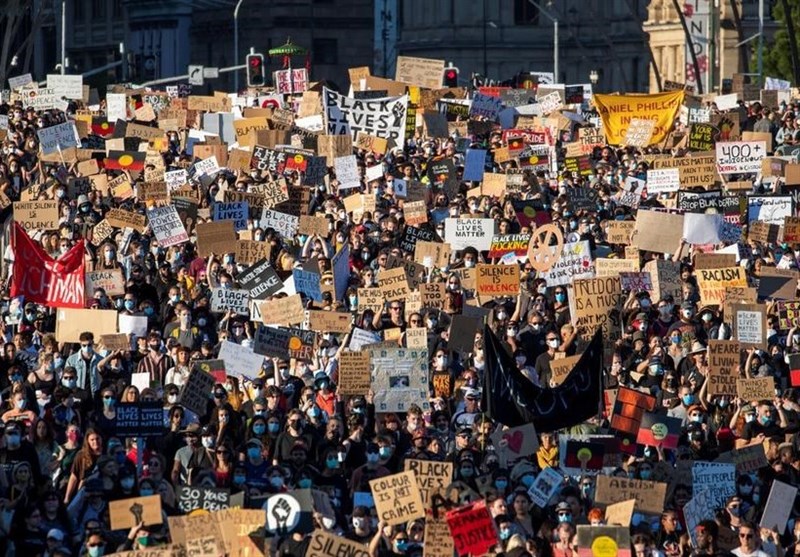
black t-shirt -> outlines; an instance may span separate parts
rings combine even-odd
[[[305,537],[300,541],[295,540],[293,537],[288,537],[281,541],[278,548],[278,556],[283,557],[305,557],[306,552],[310,542],[310,538]]]
[[[784,435],[783,430],[774,420],[767,426],[760,423],[757,418],[752,422],[746,423],[743,429],[742,438],[748,441],[757,436],[763,433],[766,438],[783,438]]]

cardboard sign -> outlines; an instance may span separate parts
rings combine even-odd
[[[298,233],[302,234],[311,235],[318,235],[324,238],[330,234],[330,221],[325,217],[321,217],[305,215],[301,215],[299,219]]]
[[[131,498],[112,501],[109,504],[109,511],[111,528],[115,530],[129,529],[138,524],[143,523],[146,525],[155,525],[162,524],[161,503],[161,499],[160,495],[151,495],[153,496]]]
[[[632,244],[637,246],[641,250],[665,254],[671,254],[675,252],[681,242],[683,227],[683,215],[647,210],[638,210]]]
[[[57,201],[23,201],[13,203],[14,220],[22,226],[27,232],[35,230],[57,230],[59,225],[59,210]]]
[[[103,289],[108,296],[121,296],[125,294],[125,283],[121,270],[117,269],[112,270],[90,271],[86,273],[86,284],[85,289],[88,294],[93,295],[96,289]]]
[[[615,277],[625,273],[635,273],[640,270],[639,259],[601,258],[595,259],[595,270],[597,277],[603,277],[610,276]]]
[[[545,508],[560,489],[563,483],[564,479],[563,475],[550,467],[545,467],[536,477],[528,491],[533,503],[541,508]]]
[[[749,445],[742,446],[731,452],[732,458],[738,474],[744,474],[754,472],[761,468],[769,466],[769,462],[766,457],[763,442],[756,440]]]
[[[56,341],[61,342],[78,343],[80,335],[84,331],[92,332],[98,340],[102,334],[117,333],[117,310],[102,310],[58,308],[56,322]]]
[[[353,316],[349,313],[336,312],[332,311],[308,310],[306,312],[308,324],[312,330],[323,332],[346,333],[350,331]]]
[[[381,270],[378,275],[379,286],[383,295],[387,301],[404,300],[411,292],[409,287],[405,270],[401,268],[387,270]]]
[[[81,143],[78,134],[75,123],[71,122],[64,123],[37,130],[37,135],[40,143],[40,147],[43,154],[49,154],[65,150],[74,147],[80,147]]]
[[[596,488],[595,503],[608,504],[623,502],[632,499],[636,499],[636,507],[639,512],[658,514],[662,512],[668,484],[664,483],[599,475],[596,479]]]
[[[478,294],[492,297],[515,296],[519,294],[520,290],[520,281],[519,266],[515,265],[490,265],[480,264],[477,266],[476,289]]]
[[[263,321],[268,324],[293,325],[302,323],[305,319],[305,311],[300,293],[289,296],[280,298],[274,298],[268,301],[260,302],[259,307]]]
[[[370,487],[379,519],[390,525],[402,524],[417,518],[424,518],[425,510],[414,471],[406,471],[369,481]]]
[[[453,555],[454,549],[454,542],[444,516],[440,515],[436,518],[429,513],[425,521],[423,557],[449,557]]]
[[[441,88],[442,82],[442,76],[445,64],[444,60],[411,57],[405,56],[397,56],[395,75],[394,80],[430,89],[437,89]]]
[[[128,335],[119,333],[120,334],[105,334],[100,337],[100,342],[105,349],[111,351],[126,351],[131,349],[131,343]]]
[[[625,245],[629,244],[632,235],[636,227],[636,221],[609,221],[606,233],[608,242],[612,244]]]
[[[370,354],[366,351],[343,351],[339,357],[339,371],[337,388],[337,392],[347,395],[362,395],[370,390]]]
[[[268,242],[249,240],[236,240],[235,261],[247,264],[252,264],[260,260],[269,259],[271,252],[271,248]]]
[[[491,437],[494,447],[501,456],[501,460],[505,456],[505,461],[510,463],[520,458],[525,458],[536,453],[539,448],[539,443],[536,431],[532,423],[511,428],[499,427],[492,433]]]
[[[196,228],[197,234],[197,248],[198,254],[202,257],[208,257],[213,253],[218,255],[232,252],[237,240],[233,221],[219,221],[217,222],[198,223]]]
[[[581,356],[579,355],[569,356],[551,361],[550,363],[551,373],[551,381],[554,386],[560,385],[568,376]]]
[[[739,378],[736,382],[736,388],[737,394],[742,400],[751,402],[765,400],[769,401],[775,398],[776,394],[775,387],[775,382],[773,377],[759,377],[761,378],[743,379]]]
[[[570,284],[573,280],[583,278],[592,278],[595,273],[589,241],[585,239],[584,241],[565,243],[560,257],[550,269],[544,275],[546,282],[549,287]]]
[[[605,512],[605,522],[609,525],[616,525],[626,527],[630,526],[630,521],[633,514],[636,502],[635,498],[630,500],[612,504],[607,506]]]
[[[143,233],[146,226],[146,217],[137,213],[126,211],[121,209],[113,208],[106,215],[106,219],[114,228],[131,228],[141,233]]]
[[[699,269],[696,273],[696,277],[701,297],[701,305],[714,305],[721,306],[725,298],[725,288],[738,287],[745,288],[748,286],[745,270],[740,267],[731,267],[722,269]]]
[[[629,123],[624,140],[625,145],[636,147],[643,149],[651,144],[652,137],[655,130],[656,122],[644,119],[632,118]]]
[[[453,463],[424,460],[410,459],[405,459],[404,464],[404,470],[413,472],[415,476],[417,484],[422,500],[424,509],[430,509],[433,495],[439,495],[444,496],[445,490],[452,482],[453,472]]]
[[[194,367],[190,372],[189,377],[182,387],[179,396],[179,403],[183,406],[198,414],[201,414],[206,411],[206,404],[215,383],[215,380],[213,376]]]
[[[717,340],[709,339],[708,346],[709,376],[708,395],[713,396],[735,396],[737,391],[737,370],[740,363],[740,355],[741,347],[738,341],[732,340]]]
[[[740,342],[744,348],[751,347],[761,348],[766,345],[766,335],[767,331],[766,318],[766,306],[757,304],[738,304],[732,307],[733,314],[732,318],[734,339]]]
[[[675,303],[678,304],[682,301],[682,284],[680,278],[680,265],[676,262],[659,259],[646,263],[643,270],[649,272],[653,286],[652,290],[650,291],[652,299],[657,300],[668,294],[673,296]]]
[[[460,508],[448,511],[446,515],[446,520],[453,539],[456,552],[460,556],[469,555],[482,555],[488,552],[490,548],[497,543],[497,536],[495,523],[483,499]]]
[[[321,530],[314,530],[304,557],[334,557],[338,556],[367,557],[369,553],[365,544],[348,540],[345,536],[329,534]]]

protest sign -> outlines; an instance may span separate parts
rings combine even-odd
[[[772,196],[759,196],[753,195],[747,197],[747,214],[748,222],[759,221],[774,225],[783,225],[786,217],[793,216],[793,197],[788,195]]]
[[[617,221],[616,220],[608,222],[606,233],[608,242],[612,244],[626,245],[630,243],[631,236],[636,226],[636,221],[631,220],[625,221]]]
[[[265,259],[269,259],[271,252],[271,248],[268,242],[249,240],[237,240],[235,244],[235,261],[239,263],[250,264]]]
[[[231,342],[227,341],[222,341],[218,356],[224,363],[227,374],[239,377],[243,377],[252,379],[258,376],[263,366],[264,359],[263,355],[255,354],[252,348]]]
[[[606,504],[618,503],[632,499],[636,499],[636,507],[639,512],[658,514],[662,513],[667,487],[666,483],[598,475],[596,479],[596,488],[595,503]]]
[[[722,141],[716,143],[715,149],[717,161],[717,168],[719,173],[723,175],[734,174],[756,173],[761,171],[761,162],[767,155],[766,141]]]
[[[449,557],[453,555],[454,549],[454,541],[452,537],[446,521],[442,515],[435,516],[430,512],[425,520],[423,557]]]
[[[681,432],[681,418],[674,418],[655,412],[645,412],[642,417],[640,423],[640,428],[636,438],[636,442],[641,445],[656,447],[673,450],[677,449],[679,439]]]
[[[770,400],[774,399],[776,395],[775,386],[775,381],[773,377],[761,377],[748,379],[738,378],[736,381],[736,388],[737,396],[743,400],[751,402],[754,401]]]
[[[760,522],[760,527],[770,530],[780,532],[784,529],[793,510],[798,489],[794,486],[774,479]]]
[[[211,310],[215,312],[221,312],[232,311],[237,314],[242,315],[249,315],[249,306],[248,308],[249,293],[247,290],[239,289],[231,289],[216,287],[211,289]]]
[[[628,292],[646,291],[649,292],[653,290],[653,286],[650,273],[648,272],[620,272],[619,274],[622,290]]]
[[[589,242],[585,240],[580,242],[564,243],[560,259],[546,272],[544,277],[549,287],[570,284],[574,279],[585,278],[590,278],[594,276],[594,263],[592,259]]]
[[[405,133],[408,99],[408,95],[367,100],[360,100],[340,94],[327,88],[323,88],[323,108],[324,122],[328,135],[348,135],[354,141],[358,132],[362,131],[371,136],[392,139],[397,143],[402,142]]]
[[[562,486],[564,480],[564,476],[549,466],[543,469],[535,478],[533,483],[529,488],[528,493],[533,503],[541,508],[545,508]]]
[[[620,279],[615,276],[579,279],[573,281],[573,291],[569,302],[574,306],[572,310],[573,322],[575,326],[591,333],[599,326],[603,328],[604,337],[611,341],[615,341],[621,339],[621,325],[622,289]],[[568,374],[571,368],[565,370],[562,366],[563,373]]]
[[[736,396],[737,371],[740,364],[740,352],[741,348],[739,342],[734,340],[717,340],[709,339],[708,346],[709,378],[708,389],[709,396]]]
[[[59,221],[58,201],[22,201],[13,203],[13,209],[14,219],[25,231],[42,230],[57,230]]]
[[[477,266],[476,289],[478,294],[492,297],[515,296],[519,294],[520,290],[520,281],[519,266],[515,265],[490,265],[480,264]]]
[[[656,122],[649,120],[640,119],[636,118],[632,118],[628,124],[624,141],[625,145],[643,149],[651,144],[651,139],[655,130]]]
[[[750,347],[761,348],[766,345],[766,336],[767,332],[766,317],[766,306],[757,304],[738,304],[732,307],[733,311],[732,321],[733,325],[733,338],[741,343],[744,348]]]
[[[428,393],[428,363],[427,350],[410,350],[403,348],[382,347],[370,350],[370,368],[372,388],[375,393],[374,403],[377,411],[382,412],[404,412],[414,403],[424,409],[429,408]]]
[[[470,118],[479,117],[488,121],[494,121],[502,108],[502,103],[499,98],[486,95],[479,93],[473,93],[472,99],[469,108],[469,114]]]
[[[339,381],[337,385],[337,392],[344,394],[358,395],[362,394],[370,389],[370,354],[366,351],[343,351],[339,357]]]
[[[330,232],[330,221],[324,217],[305,215],[299,216],[298,231],[300,234],[311,235],[318,235],[325,238]]]
[[[491,438],[496,451],[502,456],[506,456],[506,462],[512,462],[520,458],[524,458],[536,453],[539,447],[537,434],[534,425],[531,423],[511,428],[499,427],[492,433]]]
[[[687,147],[691,150],[702,151],[709,151],[714,149],[715,141],[715,137],[718,133],[717,128],[709,123],[692,123],[689,130],[688,141]]]
[[[497,535],[494,521],[484,500],[480,500],[462,507],[448,511],[446,515],[446,520],[453,539],[456,552],[459,556],[469,555],[483,555],[493,546],[497,543]]]
[[[237,279],[241,287],[249,292],[249,296],[251,300],[264,299],[274,294],[282,288],[283,284],[274,269],[266,259],[261,259],[245,269],[238,275]]]
[[[616,526],[599,526],[577,525],[577,534],[575,540],[578,546],[578,557],[631,557],[631,540],[629,528]]]
[[[404,300],[410,293],[408,282],[405,270],[401,268],[386,270],[381,270],[378,274],[378,283],[384,297],[387,301]]]
[[[264,209],[262,215],[260,222],[260,226],[265,229],[271,228],[285,237],[293,237],[297,232],[299,224],[299,216],[287,214],[276,210],[268,209]]]
[[[683,236],[688,244],[698,245],[715,244],[720,243],[721,239],[721,231],[723,223],[723,216],[719,214],[704,214],[686,213],[684,216]]]
[[[494,227],[495,223],[494,219],[482,218],[447,218],[445,221],[445,241],[455,250],[462,250],[468,247],[473,247],[479,251],[489,250],[494,236]]]
[[[67,122],[36,130],[41,150],[43,154],[49,154],[75,147],[81,147],[80,139],[74,122]]]
[[[651,195],[678,191],[680,187],[680,171],[676,168],[665,168],[663,169],[653,169],[647,171],[647,193]]]
[[[217,202],[213,203],[213,221],[224,221],[229,220],[233,222],[234,230],[238,231],[247,229],[249,213],[249,203],[245,201],[243,202],[233,202],[229,203],[221,202]]]
[[[167,206],[150,208],[147,214],[150,228],[156,237],[160,246],[165,248],[183,243],[190,239],[175,207],[171,205]]]
[[[638,259],[600,258],[595,260],[595,272],[597,277],[612,276],[618,276],[622,273],[637,273],[640,269],[640,263]]]
[[[131,343],[127,334],[117,333],[113,334],[105,334],[100,337],[100,343],[106,350],[113,351],[117,350],[122,351],[131,350]]]
[[[513,253],[519,257],[526,256],[531,237],[529,234],[509,234],[505,235],[494,236],[491,243],[488,256],[490,258],[501,258],[509,253]]]
[[[633,514],[636,502],[635,498],[627,501],[622,501],[618,503],[611,504],[606,507],[605,514],[605,520],[606,524],[628,527]]]
[[[179,401],[181,405],[199,414],[206,411],[206,405],[209,399],[209,395],[214,384],[215,380],[213,376],[194,367],[190,372],[189,377],[183,385],[179,394]]]
[[[178,509],[184,513],[188,513],[200,509],[211,512],[230,507],[230,490],[225,488],[220,488],[200,486],[179,486],[177,496],[177,501]]]
[[[93,295],[96,289],[103,289],[108,297],[125,295],[125,282],[120,269],[109,269],[111,270],[92,271],[86,272],[86,282],[85,291]]]
[[[655,169],[672,168],[678,168],[681,187],[686,188],[690,188],[696,186],[701,186],[706,187],[714,184],[718,179],[715,154],[707,155],[702,155],[695,153],[690,157],[684,157],[661,159],[654,159],[651,168]]]
[[[157,494],[151,496],[122,499],[112,501],[108,504],[111,528],[115,530],[129,529],[139,524],[144,524],[150,526],[162,524],[161,503],[161,496]]]
[[[197,237],[197,246],[198,256],[206,257],[214,253],[218,255],[232,252],[236,244],[236,234],[233,221],[219,221],[215,222],[198,223],[196,227]]]
[[[331,557],[335,556],[364,557],[369,557],[370,554],[365,544],[351,541],[343,536],[339,535],[330,534],[322,530],[314,530],[311,536],[309,544],[304,557]]]
[[[254,338],[253,349],[255,353],[285,359],[294,358],[308,360],[313,356],[314,344],[317,336],[315,331],[307,331],[295,328],[276,328],[263,326],[258,327]]]
[[[769,462],[766,457],[764,443],[757,438],[750,443],[752,444],[737,447],[734,451],[730,451],[738,474],[746,474],[757,471],[761,468],[769,466]]]
[[[413,459],[409,458],[404,460],[404,470],[413,472],[414,473],[424,509],[430,509],[433,495],[439,495],[444,496],[445,490],[452,482],[453,472],[453,463]]]
[[[47,74],[46,79],[47,83],[46,88],[52,90],[54,95],[58,98],[64,98],[74,100],[83,100],[83,75],[77,75]]]
[[[100,310],[69,308],[58,308],[56,315],[56,341],[61,342],[79,342],[81,333],[88,331],[93,333],[96,339],[104,334],[117,333],[117,312],[113,310]]]
[[[307,320],[310,328],[316,331],[341,333],[344,334],[349,333],[353,319],[351,314],[347,313],[319,310],[306,310]]]
[[[735,465],[728,463],[715,463],[695,461],[692,468],[693,493],[698,493],[706,490],[712,502],[713,508],[717,508],[724,507],[727,502],[727,498],[736,493],[736,487],[735,483],[736,473]]]
[[[425,510],[414,471],[407,471],[369,481],[370,487],[379,519],[388,525],[402,524],[417,518],[424,518]]]
[[[638,210],[635,227],[631,244],[636,246],[641,250],[664,254],[673,253],[678,249],[682,236],[684,215],[648,210]]]
[[[266,324],[288,325],[301,324],[305,319],[305,312],[300,293],[285,297],[275,297],[268,301],[259,302],[259,309],[263,319]]]
[[[138,402],[121,402],[115,406],[116,413],[115,430],[117,436],[124,437],[150,437],[162,435],[164,430],[164,422],[163,405],[156,401],[140,401]]]
[[[740,267],[731,267],[722,269],[701,269],[697,270],[696,277],[701,299],[701,305],[716,305],[721,306],[725,298],[725,289],[733,287],[747,287],[747,278],[744,269]]]

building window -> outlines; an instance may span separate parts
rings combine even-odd
[[[538,25],[539,21],[539,9],[528,0],[514,0],[514,21],[515,25]]]
[[[84,11],[83,2],[72,2],[73,16],[73,21],[81,24],[84,16]]]
[[[313,59],[315,64],[326,64],[333,65],[338,64],[338,52],[337,39],[321,38],[313,40],[312,53]]]
[[[107,0],[92,0],[92,18],[104,18],[107,12],[106,9],[106,4]]]

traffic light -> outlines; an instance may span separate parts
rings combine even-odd
[[[264,60],[263,54],[248,54],[246,59],[247,83],[248,87],[260,87],[265,85]]]
[[[448,67],[444,69],[443,76],[443,83],[444,87],[457,87],[458,85],[459,69],[455,67]]]

